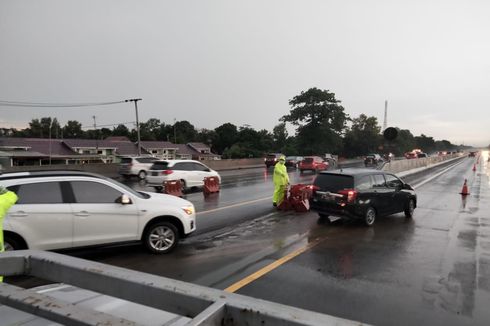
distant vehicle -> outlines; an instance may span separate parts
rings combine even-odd
[[[404,154],[405,158],[408,159],[413,159],[417,158],[417,153],[415,152],[408,152]]]
[[[468,156],[471,157],[475,157],[478,152],[475,151],[471,151],[471,153],[470,151]]]
[[[269,155],[268,153],[264,160],[266,167],[268,168],[275,165],[279,160],[279,158],[284,154],[278,153],[270,153]]]
[[[391,159],[392,161],[395,157],[396,156],[392,153],[387,153],[383,155],[383,160],[387,162],[391,162]]]
[[[388,215],[403,212],[408,219],[412,217],[417,204],[417,197],[413,188],[394,175],[378,170],[351,168],[347,169],[321,172],[314,181],[312,198],[310,200],[310,208],[319,214],[320,218],[329,219],[341,219],[345,220],[354,219],[361,220],[368,226],[372,226],[378,216]]]
[[[0,175],[0,184],[17,194],[19,199],[6,216],[4,225],[5,245],[6,250],[29,249],[50,250],[101,245],[137,241],[142,242],[150,252],[157,254],[167,253],[173,250],[181,238],[185,237],[196,230],[196,218],[194,205],[189,201],[173,196],[153,193],[137,192],[119,182],[96,174],[74,171],[38,171],[30,172],[7,173]]]
[[[220,183],[221,179],[219,173],[209,168],[209,167],[198,161],[192,160],[160,160],[154,162],[149,171],[147,178],[147,185],[155,188],[155,190],[159,191],[163,189],[163,184],[165,181],[176,180],[180,180],[182,185],[182,190],[184,191],[191,188],[202,187],[204,184],[204,177],[217,177]]]
[[[308,156],[310,157],[306,157],[300,162],[298,167],[300,171],[300,173],[302,173],[306,170],[308,170],[312,171],[316,173],[320,171],[327,170],[329,166],[328,162],[325,162],[321,157],[317,156]]]
[[[301,156],[287,156],[286,159],[285,163],[286,167],[297,168],[299,164],[299,162],[303,160],[303,157]]]
[[[326,153],[324,156],[324,160],[328,162],[330,168],[334,168],[336,167],[338,162],[337,161],[337,156],[335,156],[329,153]]]
[[[378,154],[369,154],[365,156],[364,163],[365,167],[373,166],[377,166],[382,163],[383,163],[383,158]]]
[[[119,166],[119,174],[126,178],[133,176],[137,176],[140,180],[145,179],[148,173],[149,168],[152,166],[153,162],[157,161],[158,159],[154,157],[146,156],[144,157],[122,157]]]
[[[420,152],[422,153],[417,153],[417,158],[427,158],[428,156],[428,154],[426,153]]]

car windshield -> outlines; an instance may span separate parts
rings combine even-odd
[[[163,161],[161,162],[154,162],[152,166],[151,165],[150,170],[165,170],[169,169],[169,162]]]
[[[313,162],[313,158],[312,157],[308,157],[303,160],[305,163],[312,163]]]
[[[320,188],[321,191],[337,192],[344,189],[350,189],[354,187],[354,178],[348,175],[334,174],[319,174],[315,180],[314,185]]]
[[[121,163],[124,164],[128,164],[132,163],[132,158],[126,157],[125,158],[121,158]]]

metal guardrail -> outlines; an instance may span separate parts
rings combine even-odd
[[[361,323],[241,295],[171,279],[94,262],[50,252],[25,250],[0,253],[0,276],[28,275],[59,283],[69,284],[74,286],[191,318],[187,325],[221,325],[249,325],[285,325],[292,326],[315,325],[321,326],[336,325],[362,325]],[[98,311],[90,311],[48,296],[31,289],[24,289],[4,283],[0,283],[0,303],[13,308],[65,325],[137,325],[136,322]]]

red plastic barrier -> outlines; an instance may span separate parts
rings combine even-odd
[[[312,195],[312,190],[311,186],[302,184],[298,184],[296,185],[292,185],[289,190],[285,194],[285,198],[278,207],[279,210],[288,210],[293,209],[297,212],[308,212],[310,208],[309,201]]]
[[[163,193],[176,196],[178,197],[182,197],[183,196],[182,189],[182,185],[180,180],[168,180],[170,181],[165,181],[163,184]]]
[[[219,181],[218,177],[205,177],[204,180],[203,192],[205,196],[206,196],[212,193],[216,193],[220,191],[220,188]]]

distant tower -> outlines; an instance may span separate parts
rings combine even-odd
[[[384,118],[383,127],[383,131],[387,129],[387,111],[388,103],[386,99],[385,101],[385,105]]]

